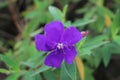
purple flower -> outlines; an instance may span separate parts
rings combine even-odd
[[[57,68],[59,68],[63,60],[69,64],[71,64],[73,61],[77,53],[75,46],[75,44],[81,40],[82,39],[82,35],[76,28],[72,26],[68,28],[67,27],[64,31],[64,25],[59,21],[53,21],[53,22],[46,24],[44,30],[45,34],[44,35],[38,34],[35,36],[35,41],[37,50],[41,51],[45,51],[46,52],[50,51],[50,52],[47,56],[44,62],[47,66],[51,66]]]

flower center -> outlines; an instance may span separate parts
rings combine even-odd
[[[63,49],[64,46],[63,43],[58,43],[57,46],[58,49]]]

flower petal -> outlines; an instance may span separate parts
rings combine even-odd
[[[45,51],[49,51],[53,49],[54,48],[54,44],[47,40],[47,38],[43,35],[37,34],[35,37],[35,42],[37,50]]]
[[[45,25],[45,30],[44,28],[45,34],[49,40],[50,39],[51,41],[58,42],[60,40],[62,33],[63,35],[64,28],[63,24],[59,21],[56,21],[49,23]]]
[[[65,57],[64,55],[65,60],[68,64],[72,64],[73,61],[76,56],[77,52],[74,46],[69,46],[69,47],[64,49]]]
[[[63,36],[63,42],[71,44],[76,44],[74,43],[80,42],[78,41],[82,39],[82,36],[80,32],[74,27],[70,27],[66,29],[65,32]]]
[[[53,51],[52,53],[48,54],[48,56],[46,58],[44,63],[45,65],[53,67],[58,68],[60,67],[63,60],[64,56],[61,52],[57,51]]]

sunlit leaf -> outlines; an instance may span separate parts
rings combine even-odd
[[[2,68],[0,68],[0,73],[4,73],[9,74],[9,70]]]
[[[112,38],[114,38],[120,29],[119,30],[120,24],[120,17],[119,13],[120,15],[120,10],[118,10],[113,20],[113,22],[111,26],[112,36]]]
[[[58,8],[51,6],[49,6],[49,10],[52,15],[56,21],[57,20],[62,21],[62,13]]]

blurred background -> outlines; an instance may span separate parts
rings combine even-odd
[[[0,80],[120,80],[120,45],[120,0],[0,0]],[[75,68],[76,72],[75,77],[76,75],[76,79],[69,79],[70,75],[69,77],[66,72],[66,75],[63,67],[59,69],[52,69],[48,67],[46,67],[43,63],[45,56],[46,55],[42,52],[38,52],[35,47],[34,40],[34,36],[39,33],[43,34],[44,25],[54,20],[58,20],[63,22],[66,28],[72,25],[76,27],[81,31],[89,31],[88,35],[79,43],[76,46],[78,50],[78,55],[79,59],[81,62],[75,64],[79,64],[82,66],[78,66]],[[74,77],[73,71],[69,74],[73,77]],[[69,73],[69,70],[66,66],[66,68]],[[62,75],[64,74],[65,76]]]

